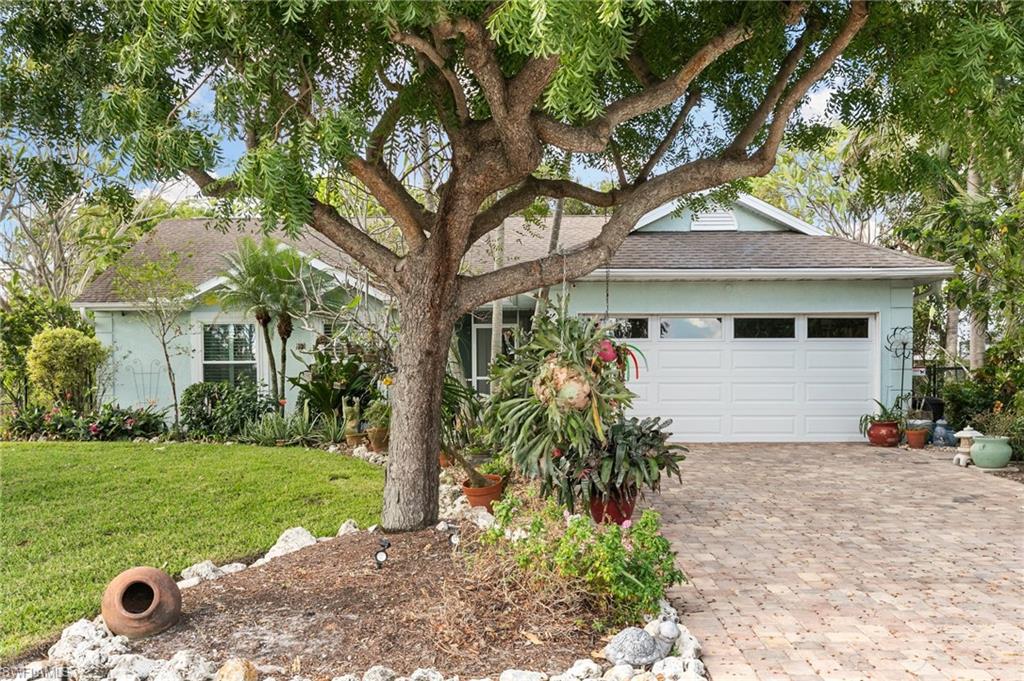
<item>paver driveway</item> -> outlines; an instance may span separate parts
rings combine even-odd
[[[683,466],[684,484],[671,483],[653,504],[663,513],[666,531],[691,582],[673,592],[673,600],[705,647],[705,661],[714,681],[753,679],[853,679],[1024,679],[1024,484],[953,466],[946,454],[877,449],[862,445],[747,445],[695,445]]]

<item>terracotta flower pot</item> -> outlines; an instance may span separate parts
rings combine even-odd
[[[613,522],[620,525],[631,519],[635,508],[637,497],[636,490],[630,492],[610,495],[606,497],[592,497],[590,503],[591,516],[595,522],[602,523]]]
[[[468,480],[463,483],[462,488],[464,494],[468,499],[470,506],[477,507],[486,507],[488,512],[493,513],[492,503],[501,497],[504,489],[505,483],[501,476],[492,474],[484,474],[484,476],[494,484],[484,487],[471,487]]]
[[[906,430],[907,441],[910,448],[915,449],[921,449],[925,448],[929,430],[923,429]]]
[[[385,428],[370,428],[367,432],[371,450],[375,452],[382,452],[387,449],[389,437],[389,430]]]
[[[899,424],[894,421],[888,421],[884,422],[873,422],[868,429],[867,434],[870,443],[875,446],[894,447],[898,445],[900,441],[900,431]]]
[[[365,433],[346,433],[345,437],[346,443],[349,447],[354,447],[364,443],[366,438]]]
[[[447,468],[453,465],[452,461],[449,458],[442,450],[439,454],[439,463],[442,468]]]
[[[153,635],[162,631],[176,623],[181,613],[181,593],[175,581],[164,571],[150,567],[136,567],[122,572],[109,583],[102,597],[101,612],[107,627],[115,634],[135,639]]]

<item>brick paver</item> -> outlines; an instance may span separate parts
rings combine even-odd
[[[683,467],[683,483],[669,483],[654,504],[663,514],[667,533],[691,582],[672,593],[685,622],[703,642],[706,663],[714,681],[913,679],[1024,681],[1024,485],[953,465],[944,454],[841,444],[746,445],[695,445]]]

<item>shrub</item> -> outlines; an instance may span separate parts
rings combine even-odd
[[[265,414],[275,410],[276,406],[261,388],[251,381],[243,381],[235,385],[224,383],[199,383],[189,386],[183,393],[181,403],[181,424],[189,438],[196,439],[227,439],[239,436],[251,422],[258,420]]]
[[[376,377],[370,364],[366,362],[361,354],[355,352],[335,356],[330,350],[316,350],[306,370],[298,376],[289,378],[289,382],[299,390],[299,403],[308,406],[312,415],[327,414],[342,415],[343,403],[353,400],[366,404],[380,396],[376,386]]]
[[[683,581],[685,577],[675,564],[675,555],[667,539],[660,534],[660,517],[656,512],[648,510],[626,528],[613,525],[596,525],[589,517],[570,515],[552,501],[542,501],[521,491],[494,503],[496,525],[482,536],[484,552],[489,545],[497,557],[512,560],[520,573],[527,577],[528,588],[540,590],[555,588],[582,596],[604,616],[594,621],[595,628],[602,629],[641,621],[644,615],[655,613],[668,588]],[[487,553],[479,555],[486,561]]]
[[[954,429],[961,429],[972,423],[979,414],[991,411],[999,396],[994,386],[986,382],[970,379],[947,383],[943,388],[944,414],[947,421]]]
[[[320,416],[310,418],[308,410],[304,409],[287,417],[275,412],[264,414],[262,418],[250,422],[242,434],[242,440],[263,446],[273,446],[296,445],[307,446],[321,441],[322,433],[320,422],[324,417]]]
[[[42,436],[47,438],[86,441],[131,439],[135,437],[151,437],[163,433],[166,427],[163,413],[152,409],[123,408],[107,403],[96,410],[80,414],[65,406],[44,407],[32,406],[21,409],[6,426],[13,437],[23,438]]]
[[[56,404],[64,404],[83,412],[90,406],[94,391],[96,371],[110,353],[98,340],[74,328],[43,329],[33,337],[26,359],[29,380],[33,389]]]
[[[0,311],[0,390],[16,409],[26,407],[29,399],[29,385],[26,367],[26,356],[34,336],[45,328],[75,328],[89,336],[95,335],[92,325],[74,310],[67,301],[54,299],[44,292],[14,290],[10,292],[7,309]]]

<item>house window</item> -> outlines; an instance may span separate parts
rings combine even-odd
[[[754,317],[746,318],[736,317],[734,321],[734,338],[739,339],[790,339],[795,338],[795,317]]]
[[[831,338],[844,339],[865,339],[869,337],[869,320],[865,317],[808,317],[808,339],[827,339]]]
[[[649,322],[648,318],[642,318],[630,317],[628,318],[617,318],[613,334],[615,338],[624,339],[638,339],[640,340],[649,338]]]
[[[722,318],[718,317],[662,317],[660,323],[660,339],[722,339]]]
[[[243,380],[256,381],[255,336],[255,328],[253,324],[204,324],[203,329],[203,382],[226,382],[235,384]]]

